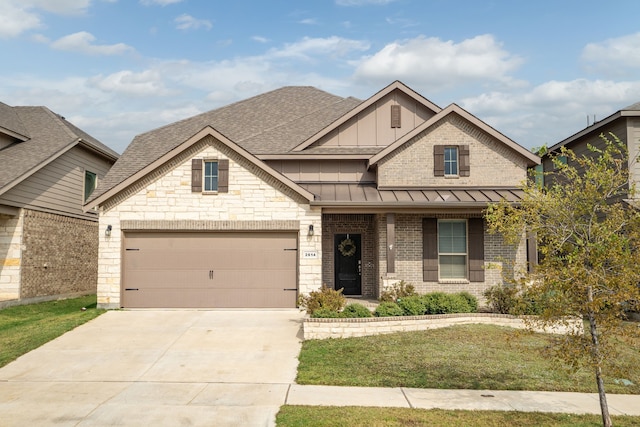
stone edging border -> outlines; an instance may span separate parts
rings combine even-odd
[[[491,324],[522,329],[526,329],[525,318],[506,314],[488,313],[465,313],[463,314],[449,314],[414,316],[379,317],[365,318],[303,318],[303,325],[304,339],[346,338],[400,332],[416,331],[440,328],[461,324]],[[566,324],[548,328],[533,328],[537,332],[560,334],[566,334],[575,331],[583,331],[583,324],[581,318],[566,319]]]

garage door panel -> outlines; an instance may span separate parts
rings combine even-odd
[[[236,308],[243,307],[295,307],[297,296],[297,233],[250,232],[242,233],[195,233],[125,232],[125,252],[122,303],[124,307],[150,308],[155,307],[195,308],[220,307]]]

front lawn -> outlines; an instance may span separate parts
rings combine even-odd
[[[0,367],[4,366],[24,354],[92,319],[102,314],[106,310],[96,309],[96,295],[90,295],[78,298],[11,307],[0,310]],[[86,310],[82,311],[83,306]]]
[[[435,330],[343,339],[311,340],[303,342],[296,382],[301,384],[354,386],[459,389],[531,390],[552,391],[597,392],[594,373],[586,369],[570,372],[553,363],[550,358],[545,356],[553,342],[549,335],[522,333],[509,328],[490,325],[461,325]],[[640,341],[620,346],[621,356],[618,361],[625,376],[621,379],[630,380],[634,384],[626,386],[612,378],[606,378],[606,391],[613,393],[640,394]]]
[[[365,426],[370,427],[435,426],[468,427],[466,426],[485,427],[520,426],[576,427],[602,426],[601,415],[585,415],[497,411],[468,411],[434,410],[399,408],[330,407],[312,406],[283,406],[277,416],[276,423],[278,427],[318,427],[322,426],[345,427]],[[622,416],[612,416],[614,425],[622,427],[638,426],[640,422],[640,417]]]

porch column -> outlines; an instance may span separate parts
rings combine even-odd
[[[395,213],[387,213],[386,219],[387,225],[387,273],[395,273],[395,260],[396,248],[395,225]]]

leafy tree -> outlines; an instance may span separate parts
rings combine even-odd
[[[629,180],[627,147],[614,134],[609,138],[601,134],[602,148],[589,145],[587,154],[579,156],[564,148],[556,155],[552,155],[555,170],[544,175],[551,183],[543,187],[531,179],[523,185],[524,194],[521,203],[515,206],[504,202],[488,207],[487,216],[490,232],[500,232],[508,243],[519,243],[526,232],[536,237],[541,261],[522,274],[517,283],[525,289],[528,296],[543,301],[540,317],[535,320],[544,326],[550,326],[565,322],[568,315],[588,320],[589,332],[576,330],[560,339],[554,355],[573,367],[586,366],[594,370],[600,401],[603,425],[611,426],[604,384],[604,376],[615,373],[615,350],[613,344],[617,338],[630,338],[638,334],[638,327],[625,322],[626,312],[640,308],[640,210],[633,206],[634,185]]]

